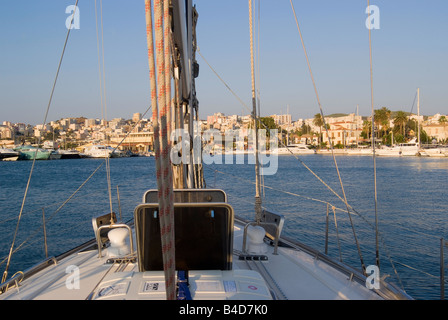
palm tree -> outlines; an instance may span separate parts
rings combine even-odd
[[[324,125],[323,119],[320,113],[316,113],[314,117],[313,122],[314,125],[319,127],[319,145],[321,141],[322,143],[322,129],[323,123]]]
[[[439,120],[439,123],[443,125],[443,129],[444,135],[446,130],[445,129],[446,123],[448,122],[448,118],[447,120],[446,116],[442,115],[441,117],[440,115],[438,122]]]
[[[405,132],[405,126],[407,121],[407,117],[406,113],[402,111],[398,111],[395,116],[393,121],[394,125],[395,126],[399,126],[400,128],[400,132],[402,132],[404,138]]]
[[[371,121],[365,120],[363,123],[363,132],[365,135],[365,139],[369,139],[370,137],[371,129],[371,125],[372,127]]]
[[[391,112],[388,108],[384,107],[380,109],[374,110],[374,122],[378,127],[381,126],[383,132],[382,136],[384,136],[384,135],[387,130],[389,126],[389,123]]]

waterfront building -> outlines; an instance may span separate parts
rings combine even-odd
[[[446,142],[448,138],[448,123],[432,123],[428,124],[423,124],[422,126],[422,130],[426,131],[427,136],[431,138],[436,140],[438,142]]]
[[[322,130],[323,142],[328,142],[328,135],[330,136],[333,144],[334,145],[340,144],[344,146],[354,145],[358,143],[362,139],[361,136],[362,128],[355,122],[343,121],[345,122],[333,122],[328,124],[329,126],[328,133],[327,135],[327,130]]]
[[[117,144],[121,143],[118,149],[125,151],[131,151],[137,153],[142,153],[154,150],[153,149],[154,141],[154,133],[149,131],[144,131],[140,132],[134,132],[127,134],[129,135],[123,133],[114,135],[110,138],[110,142]]]

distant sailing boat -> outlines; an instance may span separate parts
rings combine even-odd
[[[418,122],[417,127],[417,137],[406,143],[400,143],[395,145],[392,143],[393,145],[389,147],[384,146],[380,148],[376,149],[376,154],[379,156],[417,156],[426,155],[425,151],[421,148],[421,129],[420,106],[420,90],[421,89],[417,88],[417,118]]]

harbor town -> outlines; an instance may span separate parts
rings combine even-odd
[[[43,153],[42,159],[74,158],[79,157],[148,156],[153,155],[153,126],[151,120],[143,118],[140,113],[134,113],[131,119],[116,118],[109,121],[82,117],[61,119],[42,125],[34,125],[4,121],[0,127],[0,149],[2,160],[33,159],[25,155],[27,151],[37,154],[35,148]],[[313,153],[328,154],[330,150],[328,141],[332,142],[332,150],[337,154],[368,154],[365,150],[371,150],[371,136],[372,128],[371,117],[352,114],[334,114],[323,117],[317,113],[313,118],[293,120],[290,114],[271,115],[261,118],[262,122],[261,127],[267,129],[277,129],[279,153],[283,146],[293,149],[299,145],[304,146]],[[407,155],[420,155],[448,157],[447,147],[448,139],[448,116],[440,114],[429,116],[418,115],[401,111],[392,111],[384,107],[375,111],[374,121],[375,143],[378,155],[386,155],[385,150],[390,150],[396,146],[413,144],[418,146],[422,152],[413,152]],[[225,148],[225,133],[239,130],[246,131],[251,128],[251,115],[226,115],[222,113],[215,113],[200,122],[201,132],[212,129],[222,134],[222,145],[215,145],[214,150],[229,152]],[[248,150],[247,140],[245,141],[244,150]],[[401,151],[396,155],[406,155]]]

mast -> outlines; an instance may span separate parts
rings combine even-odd
[[[191,145],[194,141],[195,135],[195,128],[194,123],[198,118],[198,101],[196,97],[195,80],[198,76],[199,72],[199,66],[195,58],[196,48],[196,26],[198,15],[196,10],[192,4],[192,0],[187,0],[183,1],[172,1],[172,40],[171,47],[173,62],[174,85],[175,91],[175,108],[174,117],[175,129],[183,130],[189,134],[179,138],[178,144],[182,145],[191,146],[188,148],[178,148],[179,152],[188,152],[188,155],[183,155],[182,160],[190,159],[186,164],[183,160],[181,165],[173,165],[173,170],[175,174],[174,185],[175,188],[201,188],[204,186],[201,160],[201,150],[197,150]],[[181,139],[189,137],[186,142]]]
[[[154,11],[151,0],[145,0],[145,10],[150,78],[151,100],[153,111],[154,135],[154,144],[159,207],[158,212],[160,224],[163,265],[167,300],[174,300],[176,296],[175,268],[174,205],[174,188],[201,188],[203,183],[202,167],[199,160],[201,156],[194,153],[201,153],[201,143],[197,151],[195,145],[196,133],[194,120],[198,120],[198,105],[196,97],[194,80],[198,75],[199,69],[195,59],[196,44],[195,31],[197,16],[197,12],[192,6],[192,0],[179,1],[161,0],[154,0]],[[176,104],[178,109],[175,115],[181,115],[174,122],[178,125],[176,133],[176,149],[173,148],[171,141],[172,104],[171,95],[171,78],[173,74],[176,93]],[[182,152],[188,153],[182,155],[182,162],[173,161],[173,155]]]
[[[421,146],[421,140],[420,142],[421,137],[420,130],[420,90],[421,89],[417,88],[417,102],[418,120],[418,146],[419,150]]]
[[[357,104],[356,120],[355,121],[356,125],[355,129],[356,127],[356,142],[357,148],[359,148],[359,144],[358,131],[358,126],[359,110],[359,104]]]
[[[251,63],[252,101],[253,109],[252,114],[253,118],[253,122],[255,133],[255,169],[256,181],[255,204],[255,220],[258,224],[261,220],[261,212],[260,183],[260,179],[258,149],[258,139],[257,116],[257,109],[255,92],[254,59],[254,53],[253,46],[254,48],[253,39],[253,21],[252,0],[249,0],[249,14],[250,36],[250,41]]]

